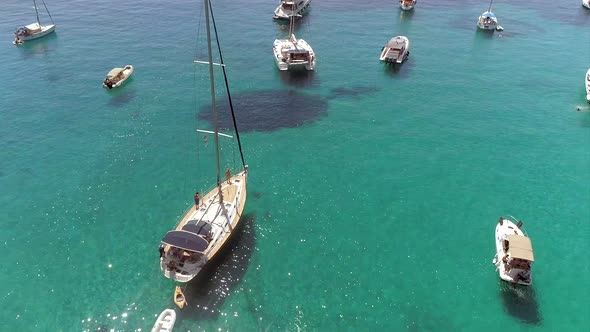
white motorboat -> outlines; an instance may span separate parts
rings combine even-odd
[[[586,96],[586,100],[590,103],[590,68],[589,68],[586,74],[585,79]]]
[[[582,4],[585,8],[590,9],[590,0],[582,0]]]
[[[14,32],[15,38],[13,44],[18,45],[22,44],[25,41],[40,38],[49,34],[54,31],[56,27],[45,3],[44,0],[42,0],[43,4],[52,23],[48,25],[42,25],[40,21],[39,13],[37,5],[36,0],[33,1],[36,14],[37,21],[28,25],[19,28]]]
[[[289,35],[288,39],[276,39],[273,44],[273,51],[278,68],[282,71],[304,69],[312,72],[315,68],[315,54],[311,46],[304,39],[297,39],[294,33],[294,19],[293,17],[290,18]]]
[[[111,89],[115,87],[119,87],[130,77],[134,70],[133,65],[127,65],[122,68],[114,68],[108,72],[104,81],[103,82],[103,86]]]
[[[275,19],[281,19],[288,20],[292,17],[302,17],[302,16],[311,3],[311,0],[281,0],[279,6],[275,9],[273,17]]]
[[[204,11],[206,26],[208,57],[208,61],[194,61],[198,63],[206,63],[209,69],[209,74],[211,98],[211,109],[214,115],[214,131],[196,130],[203,133],[214,135],[216,162],[210,167],[216,170],[217,175],[215,185],[201,198],[199,193],[195,193],[195,204],[189,208],[177,224],[175,228],[167,233],[161,241],[160,252],[160,268],[167,278],[180,282],[188,282],[196,276],[208,262],[212,260],[236,230],[243,213],[246,201],[248,168],[244,161],[239,134],[234,119],[234,126],[242,164],[242,169],[232,176],[229,168],[225,171],[226,179],[222,181],[220,177],[221,151],[219,144],[219,136],[233,138],[231,136],[220,133],[216,103],[215,83],[213,72],[213,65],[220,65],[225,79],[225,87],[230,97],[224,63],[222,59],[220,64],[213,63],[211,33],[213,29],[217,38],[217,30],[215,26],[215,21],[211,22],[211,13],[208,0],[204,0]],[[235,120],[235,116],[230,99],[230,109]]]
[[[515,225],[516,220],[511,216],[511,220],[501,216],[495,230],[496,254],[494,258],[493,263],[497,268],[501,279],[513,283],[525,285],[530,285],[532,282],[532,274],[531,270],[534,259],[532,245],[530,240],[521,229],[522,225],[522,221],[518,221]]]
[[[409,49],[410,45],[408,37],[403,36],[396,36],[389,40],[383,48],[380,56],[380,60],[387,63],[400,64],[407,59],[410,54]]]
[[[400,8],[403,10],[409,10],[413,9],[417,1],[418,0],[400,0]]]
[[[158,317],[151,331],[154,332],[172,332],[175,323],[176,317],[176,312],[171,309],[165,309]]]

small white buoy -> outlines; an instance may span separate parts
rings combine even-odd
[[[502,26],[498,25],[496,28],[497,31],[503,31],[504,30]]]

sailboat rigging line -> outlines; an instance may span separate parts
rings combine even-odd
[[[37,22],[39,25],[39,26],[41,25],[39,16],[38,12],[37,3],[36,5],[36,0],[33,0],[34,4],[34,6],[36,13]]]
[[[210,11],[217,44],[224,80],[228,97],[229,104],[230,108],[235,132],[240,154],[241,159],[243,168],[245,166],[245,162],[242,149],[241,142],[238,129],[236,120],[228,82],[224,64],[217,31],[216,26],[215,20],[212,9],[210,6]],[[205,0],[210,4],[210,0]]]
[[[42,2],[49,16],[52,23],[53,24],[55,24],[49,11],[44,1],[45,0],[42,0]]]
[[[211,91],[212,105],[212,110],[214,118],[214,123],[215,133],[219,133],[219,129],[218,116],[216,108],[215,97],[215,88],[213,68],[213,60],[211,42],[210,24],[209,13],[209,0],[204,0],[205,6],[204,10],[206,18],[207,44],[208,49],[209,69]],[[222,190],[221,185],[220,163],[219,140],[219,135],[214,135],[214,139],[216,151],[216,160],[217,180],[217,184],[219,196],[219,202],[223,202]]]

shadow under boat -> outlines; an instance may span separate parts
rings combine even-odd
[[[254,214],[244,214],[237,228],[232,234],[229,240],[216,255],[200,272],[196,277],[187,284],[183,291],[188,305],[178,313],[180,319],[195,320],[215,320],[220,314],[219,308],[223,305],[226,297],[230,295],[244,277],[256,243]]]
[[[287,85],[302,88],[309,87],[314,83],[315,71],[310,71],[303,69],[298,70],[284,71],[279,71],[279,76],[282,82]]]
[[[54,32],[40,38],[25,41],[22,45],[17,45],[17,48],[21,51],[24,58],[29,58],[37,56],[41,56],[46,55],[52,52],[57,46],[58,42],[58,35]]]
[[[531,286],[523,286],[501,281],[500,290],[500,294],[505,310],[508,314],[522,322],[533,325],[541,325],[542,320],[534,288]]]

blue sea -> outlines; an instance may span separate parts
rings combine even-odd
[[[307,14],[296,22],[296,35],[311,44],[317,55],[316,72],[279,73],[271,50],[274,39],[287,37],[288,26],[271,18],[278,1],[211,0],[246,160],[249,167],[248,200],[240,227],[221,254],[198,277],[183,287],[189,305],[178,312],[175,331],[498,331],[588,331],[590,324],[590,105],[585,101],[584,76],[590,65],[590,12],[577,1],[495,1],[492,8],[504,30],[486,34],[476,29],[477,18],[490,4],[484,0],[420,1],[412,12],[401,12],[397,1],[314,0]],[[158,313],[173,307],[174,282],[165,278],[158,267],[159,241],[191,204],[193,193],[215,185],[215,154],[211,136],[208,141],[196,129],[212,129],[208,67],[193,61],[207,61],[202,3],[198,1],[117,0],[91,1],[45,0],[57,27],[56,33],[17,47],[12,44],[14,28],[36,20],[31,1],[3,0],[0,6],[0,210],[2,261],[0,280],[1,331],[150,331]],[[491,262],[495,253],[494,230],[498,217],[510,215],[522,220],[536,250],[532,287],[515,287],[501,281]],[[397,34],[410,38],[411,56],[402,66],[391,67],[377,61],[382,46]],[[110,91],[100,86],[109,69],[132,63],[136,72],[121,88]],[[231,128],[222,77],[216,66],[216,86],[222,128]],[[221,142],[222,167],[240,167],[235,139]],[[42,9],[41,22],[50,22]]]

